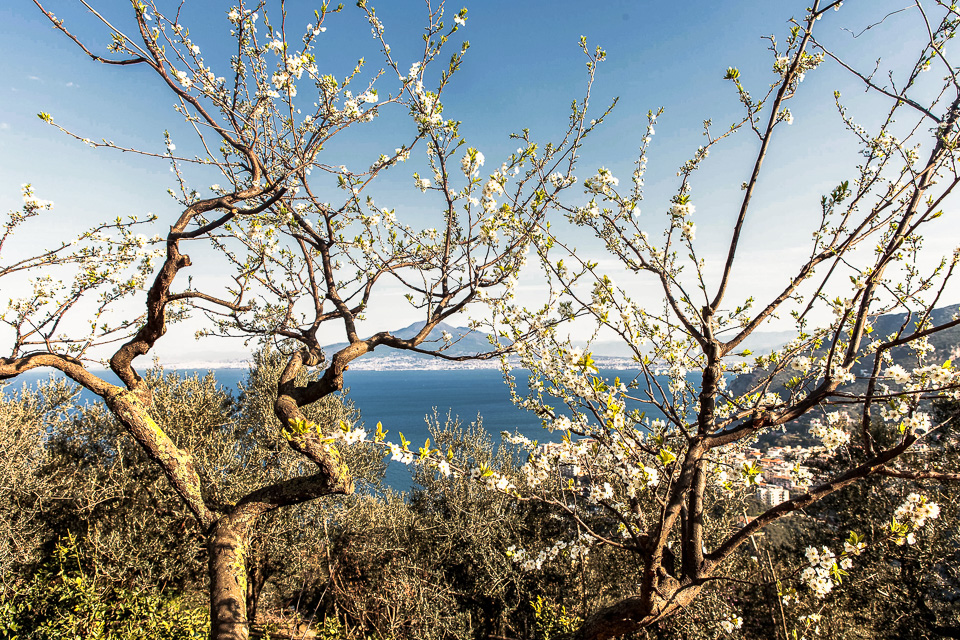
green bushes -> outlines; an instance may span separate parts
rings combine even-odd
[[[538,595],[536,600],[532,605],[535,617],[536,640],[550,640],[560,635],[575,631],[583,621],[577,616],[569,614],[565,607],[556,605]]]
[[[178,621],[181,599],[206,603],[206,559],[204,535],[158,468],[100,404],[78,404],[76,391],[63,381],[0,397],[0,585],[0,605],[10,622],[4,629],[9,637],[44,637],[38,629],[81,628],[84,639],[100,631],[87,620],[136,619],[134,612],[146,607]],[[207,492],[203,498],[214,508],[231,503],[256,486],[305,474],[303,458],[290,451],[279,435],[279,424],[271,409],[282,360],[274,350],[259,352],[236,397],[218,385],[213,376],[184,376],[151,369],[146,375],[153,395],[152,415],[180,447],[192,455]],[[266,514],[250,545],[247,582],[251,618],[261,605],[268,609],[286,609],[301,593],[304,574],[323,538],[325,523],[360,498],[356,496],[317,501]],[[343,455],[363,487],[376,483],[384,468],[381,456],[368,447],[354,447]],[[352,405],[337,394],[307,408],[308,417],[325,423],[360,420]],[[82,551],[69,567],[61,564],[63,540],[73,540]],[[118,621],[104,637],[121,638],[123,625]],[[46,582],[56,586],[53,596],[43,595]]]
[[[416,489],[406,496],[387,491],[378,483],[385,466],[379,451],[362,445],[343,452],[360,480],[358,494],[311,502],[267,514],[251,544],[248,582],[259,628],[278,635],[311,626],[324,637],[348,640],[408,638],[446,640],[490,637],[547,638],[567,628],[577,614],[597,605],[613,586],[629,582],[636,569],[603,550],[582,563],[556,563],[540,572],[524,572],[505,552],[512,544],[530,549],[570,532],[552,510],[535,503],[520,503],[469,482],[422,468],[415,471]],[[6,450],[32,452],[18,462],[14,486],[21,488],[4,495],[4,524],[29,529],[29,552],[10,559],[0,600],[4,637],[94,638],[188,637],[206,624],[203,536],[156,467],[99,405],[78,406],[66,385],[54,385],[36,393],[6,398],[7,434],[20,443]],[[303,474],[302,463],[281,440],[270,397],[282,362],[275,352],[260,352],[236,399],[219,387],[212,376],[175,376],[158,370],[149,372],[156,418],[179,446],[193,455],[212,504],[228,503],[257,482]],[[432,418],[431,438],[440,448],[453,451],[459,467],[484,466],[512,474],[523,461],[509,448],[496,449],[480,426],[461,427],[455,420]],[[349,402],[330,397],[310,408],[309,417],[317,422],[360,421]],[[184,636],[173,636],[162,625],[183,630]]]
[[[344,453],[366,479],[356,495],[310,502],[266,515],[251,545],[248,581],[258,617],[257,632],[300,638],[309,632],[324,640],[468,640],[494,637],[540,640],[562,637],[596,609],[635,588],[641,568],[629,552],[601,547],[576,560],[558,553],[536,570],[525,570],[508,548],[526,549],[528,559],[559,540],[573,540],[580,532],[561,516],[562,505],[516,500],[467,480],[422,467],[415,471],[416,488],[402,496],[378,485],[384,462],[375,448],[357,447]],[[203,536],[154,466],[98,405],[79,406],[67,385],[49,384],[36,391],[0,398],[0,472],[5,490],[0,493],[0,640],[205,638],[208,624]],[[818,625],[838,637],[931,637],[957,625],[957,501],[955,488],[946,484],[931,495],[943,507],[943,517],[923,530],[915,546],[870,546],[828,600]],[[772,624],[800,629],[797,619],[822,603],[793,601],[780,617],[776,580],[789,592],[807,545],[833,544],[816,525],[846,511],[860,519],[868,539],[875,540],[912,485],[881,491],[878,483],[865,483],[823,502],[805,516],[768,529],[732,566],[736,582],[714,582],[689,608],[635,637],[660,640],[721,638],[728,611],[743,612],[743,638],[767,638]],[[261,353],[236,399],[219,387],[213,378],[151,373],[158,419],[182,447],[189,449],[211,488],[210,502],[230,502],[240,491],[238,487],[303,472],[279,438],[268,396],[280,359]],[[481,427],[433,417],[430,438],[460,468],[488,467],[513,477],[523,461],[511,447],[496,448]],[[705,515],[717,530],[737,526],[745,504],[730,498],[706,505]],[[328,400],[313,409],[317,419],[359,421],[349,402]],[[612,529],[600,510],[583,514],[594,530]],[[953,447],[945,429],[931,447]],[[957,408],[942,406],[938,422],[957,414]]]
[[[209,629],[207,608],[189,602],[181,596],[171,595],[156,587],[145,589],[127,589],[117,585],[98,571],[74,536],[70,535],[55,544],[53,556],[45,560],[31,577],[12,580],[0,588],[0,638],[12,640],[72,640],[80,638],[87,640],[198,640],[206,637]]]

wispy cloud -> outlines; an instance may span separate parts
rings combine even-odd
[[[67,82],[65,86],[67,87],[76,88],[78,87],[78,85],[71,81],[69,82]]]
[[[0,122],[0,130],[7,130],[11,127],[10,126],[7,122]]]
[[[42,82],[42,79],[39,77],[34,75],[30,75],[26,77],[32,81],[37,81]]]

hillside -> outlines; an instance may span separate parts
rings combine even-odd
[[[930,336],[930,344],[935,348],[933,356],[934,361],[942,362],[952,357],[952,353],[960,343],[960,327],[952,327]],[[771,443],[775,441],[779,444],[808,444],[807,425],[812,415],[808,414],[801,421],[787,425],[786,433],[768,433],[762,439]],[[905,313],[884,315],[874,319],[871,339],[881,339],[896,333],[908,319]],[[729,383],[730,392],[737,395],[745,393],[768,374],[766,369],[760,369],[741,375]],[[872,360],[863,360],[860,365],[854,367],[853,372],[857,377],[856,381],[844,387],[844,390],[856,393],[865,391]],[[940,325],[950,321],[960,309],[960,305],[954,304],[934,310],[932,314],[933,325]],[[780,393],[782,398],[786,396],[784,385],[796,372],[783,372],[776,375],[769,391]],[[894,360],[908,362],[912,355],[910,348],[902,347],[893,350]],[[864,341],[863,347],[870,343],[869,339]]]
[[[960,327],[952,327],[931,335],[929,340],[934,349],[934,359],[942,361],[951,357],[951,353],[960,343]],[[884,315],[874,319],[871,339],[881,339],[894,334],[902,328],[907,320],[906,313]],[[739,376],[731,383],[730,388],[733,393],[743,393],[757,381],[766,375],[766,370],[758,370]],[[950,321],[960,308],[960,303],[933,310],[931,315],[934,325],[940,325]],[[901,347],[893,350],[892,354],[895,361],[911,357],[911,350],[907,347]],[[783,391],[782,383],[789,377],[784,374],[777,377],[772,391]],[[858,376],[869,374],[869,370],[856,367],[853,373]],[[871,342],[869,338],[863,341],[862,348]],[[868,366],[865,361],[863,366]],[[852,388],[856,389],[857,383]],[[822,354],[823,350],[817,352]]]

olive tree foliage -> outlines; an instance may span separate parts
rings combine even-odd
[[[523,571],[504,550],[510,547],[528,547],[561,534],[568,528],[548,507],[480,488],[466,476],[450,476],[424,466],[415,470],[415,489],[407,496],[379,489],[383,466],[380,448],[369,442],[343,451],[355,478],[378,490],[305,503],[266,514],[249,541],[246,568],[247,600],[262,632],[275,622],[311,624],[334,637],[476,638],[493,636],[542,638],[559,623],[563,610],[600,604],[603,595],[637,581],[636,571],[612,553],[599,552],[575,562],[559,564],[538,575]],[[204,532],[143,450],[100,403],[79,404],[63,381],[3,399],[11,437],[23,444],[0,451],[0,468],[18,473],[6,494],[0,529],[11,532],[4,548],[8,561],[0,594],[0,632],[32,627],[42,638],[74,633],[95,621],[114,631],[141,619],[144,635],[165,624],[198,630],[197,605],[207,581]],[[307,463],[278,436],[272,401],[286,359],[276,350],[257,351],[249,374],[233,397],[210,375],[176,375],[158,368],[145,371],[154,398],[153,415],[173,440],[194,457],[199,475],[208,479],[211,501],[229,502],[251,488],[302,474]],[[432,417],[430,441],[451,454],[450,463],[460,467],[483,467],[508,475],[516,474],[526,456],[512,448],[495,448],[480,424],[466,426]],[[342,421],[358,426],[357,415],[341,396],[329,396],[305,409],[311,422]]]
[[[44,442],[44,430],[37,427],[59,417],[64,406],[71,406],[74,393],[63,383],[47,385],[36,391],[25,390],[17,394],[0,396],[0,458],[3,462],[0,466],[0,522],[0,576],[7,577],[13,567],[36,561],[39,543],[45,535],[45,524],[40,514],[27,505],[50,494],[51,479],[43,477],[41,471],[47,460],[48,452]]]
[[[39,580],[62,546],[81,564],[85,578],[131,590],[156,590],[158,586],[195,600],[207,582],[205,534],[159,469],[102,404],[76,404],[76,388],[59,381],[4,397],[4,443],[0,467],[9,474],[0,526],[4,529],[3,579],[13,585],[4,596],[6,604],[29,601],[30,580]],[[157,368],[144,372],[153,396],[152,415],[174,442],[193,456],[211,503],[229,504],[254,489],[305,474],[308,464],[277,435],[277,420],[271,410],[277,380],[285,364],[277,351],[257,351],[249,373],[234,396],[218,384],[212,375],[176,375]],[[267,590],[267,609],[282,609],[296,598],[308,559],[323,540],[325,520],[337,520],[356,498],[347,495],[336,500],[311,503],[266,514],[251,537],[246,565],[247,600],[252,618],[264,602],[262,593]],[[345,450],[344,459],[358,479],[375,487],[382,477],[383,463],[378,451],[368,444]],[[356,423],[359,417],[348,400],[333,394],[307,408],[306,415],[313,420]]]
[[[611,275],[564,243],[561,232],[537,237],[537,248],[551,287],[544,307],[498,306],[500,324],[531,374],[528,393],[517,391],[517,402],[539,414],[548,429],[568,432],[562,446],[530,447],[530,462],[514,478],[481,468],[460,470],[492,488],[551,506],[572,524],[563,539],[537,548],[513,550],[518,563],[536,572],[552,561],[603,546],[619,550],[641,570],[635,589],[592,611],[572,638],[608,638],[650,627],[691,606],[708,583],[735,579],[734,561],[761,531],[839,490],[861,482],[954,482],[958,475],[920,464],[910,455],[942,427],[931,418],[926,401],[955,394],[960,381],[947,353],[931,351],[929,337],[960,324],[960,318],[932,319],[957,266],[957,252],[924,263],[923,234],[938,217],[953,215],[957,148],[960,138],[960,84],[949,54],[960,16],[949,2],[917,3],[912,9],[875,20],[912,20],[924,41],[913,60],[887,71],[856,71],[816,37],[820,25],[843,19],[839,2],[815,2],[783,39],[769,38],[774,78],[759,99],[747,89],[750,81],[735,67],[725,75],[745,114],[718,135],[707,123],[704,143],[678,171],[679,185],[667,209],[667,225],[661,236],[647,230],[656,220],[639,212],[648,155],[653,152],[657,112],[651,112],[632,180],[620,181],[605,167],[582,183],[588,204],[572,193],[570,176],[554,175],[542,197],[562,208],[573,228],[593,233],[626,271]],[[791,100],[805,89],[801,81],[823,63],[850,70],[868,92],[886,105],[879,123],[862,125],[835,94],[838,117],[861,148],[857,168],[816,204],[818,223],[799,231],[809,250],[776,294],[766,301],[731,299],[735,279],[748,274],[736,271],[747,229],[768,224],[753,213],[765,162],[782,129],[792,124]],[[788,587],[811,601],[824,597],[847,575],[857,573],[857,555],[868,545],[913,543],[940,508],[917,490],[891,511],[885,531],[862,532],[857,521],[844,522],[844,530],[822,529],[824,543],[799,554]],[[749,519],[716,518],[711,508],[732,493],[750,491],[763,475],[762,463],[744,461],[741,453],[765,432],[804,423],[822,444],[805,452],[813,457],[840,450],[844,464],[808,476],[809,458],[796,461],[793,496]],[[707,170],[726,138],[739,133],[755,137],[756,154],[744,177],[729,242],[715,267],[697,253],[695,208],[710,209],[709,197],[696,191],[697,172]],[[634,379],[610,380],[600,374],[588,351],[577,350],[555,329],[558,318],[588,318],[631,349],[638,373]],[[741,344],[777,315],[795,322],[795,338],[769,355],[750,359]],[[663,305],[645,306],[632,292],[647,277],[660,287]],[[876,317],[890,312],[906,313],[904,322],[887,336],[871,333]],[[756,374],[749,389],[736,394],[726,388],[728,375],[752,370]],[[742,622],[735,608],[727,607],[716,633],[730,632]],[[900,347],[908,351],[894,363],[890,354]],[[882,439],[870,426],[882,423]]]
[[[577,150],[594,125],[584,121],[593,67],[583,101],[574,101],[569,126],[557,142],[538,146],[526,131],[516,135],[520,147],[486,178],[480,178],[485,157],[461,138],[458,122],[443,112],[442,96],[469,46],[455,34],[466,24],[466,10],[446,15],[442,4],[425,3],[426,29],[414,60],[395,60],[377,12],[364,1],[349,11],[324,3],[311,15],[294,17],[284,2],[224,7],[222,29],[235,53],[222,62],[204,57],[211,47],[192,38],[184,8],[176,3],[132,2],[127,13],[115,8],[110,15],[83,1],[104,31],[79,34],[38,0],[34,1],[53,26],[95,62],[116,67],[147,69],[174,99],[180,116],[194,132],[195,155],[181,155],[168,133],[163,154],[90,139],[42,112],[42,120],[90,146],[167,158],[173,170],[181,213],[152,241],[137,233],[138,219],[119,219],[29,258],[4,258],[3,286],[30,286],[33,291],[6,311],[10,349],[0,362],[0,379],[40,367],[56,368],[96,395],[154,461],[206,537],[211,585],[211,637],[247,637],[248,623],[245,570],[251,537],[263,515],[275,509],[354,489],[342,448],[360,437],[359,429],[343,421],[310,422],[304,408],[341,389],[348,363],[379,346],[427,352],[441,357],[448,342],[424,344],[433,328],[479,299],[506,299],[551,201],[543,195],[546,174],[571,174]],[[168,324],[191,313],[211,319],[197,334],[241,335],[290,345],[273,407],[283,443],[311,463],[308,471],[235,494],[220,487],[150,413],[156,398],[136,365],[167,333]],[[435,228],[415,229],[368,195],[377,176],[412,158],[424,167],[412,179],[438,213]],[[372,72],[363,58],[344,76],[325,70],[313,51],[328,29],[340,28],[350,13],[368,24],[382,63]],[[358,322],[387,279],[399,284],[425,321],[421,331],[406,340],[385,332],[364,336]],[[405,121],[377,157],[329,158],[333,140],[393,109]],[[212,243],[218,260],[207,273],[223,275],[222,283],[202,290],[181,275],[192,263],[186,247]],[[52,206],[25,190],[23,212],[13,212],[7,232]],[[349,345],[333,354],[323,354],[319,335],[324,324],[340,327]],[[121,383],[112,384],[88,365],[102,356]],[[83,269],[72,285],[56,282],[56,274],[79,263]],[[443,48],[457,40],[457,49],[440,71],[433,71]],[[190,186],[210,171],[222,174],[210,190]],[[321,375],[307,382],[302,376],[306,368],[323,366]],[[157,244],[155,268],[140,249]],[[119,301],[143,304],[137,312]]]
[[[544,572],[530,573],[513,561],[509,548],[527,547],[563,535],[570,528],[552,509],[535,501],[519,501],[503,493],[489,491],[468,476],[444,472],[444,467],[427,464],[414,469],[414,486],[406,496],[390,492],[379,498],[361,497],[344,517],[329,521],[324,540],[307,562],[314,568],[304,576],[304,595],[298,600],[300,616],[312,616],[334,638],[528,638],[538,640],[554,637],[559,629],[569,629],[574,616],[568,612],[602,604],[605,594],[621,591],[638,579],[637,571],[612,550],[544,567]],[[516,475],[527,455],[513,446],[496,447],[480,421],[469,425],[435,415],[428,418],[431,444],[449,455],[445,461],[453,468],[482,468],[501,475]]]
[[[346,637],[467,638],[507,635],[503,626],[525,598],[521,584],[526,578],[514,568],[502,551],[524,525],[524,517],[508,497],[482,491],[463,478],[447,477],[422,467],[413,474],[417,486],[407,496],[389,493],[379,499],[364,499],[347,517],[331,525],[328,540],[331,560],[327,561],[320,555],[316,583],[310,586],[306,602],[316,602],[318,619],[336,620]],[[448,418],[445,423],[434,418],[430,430],[431,441],[445,448],[454,447],[458,457],[474,459],[497,468],[516,468],[516,461],[504,452],[494,455],[488,435],[477,427],[465,429]]]

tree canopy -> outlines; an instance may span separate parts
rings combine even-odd
[[[211,638],[248,638],[266,570],[309,550],[268,534],[273,512],[353,493],[355,477],[374,476],[381,457],[419,467],[434,492],[418,496],[425,513],[480,499],[464,512],[510,519],[530,509],[558,526],[534,526],[504,551],[514,568],[493,562],[480,571],[508,599],[527,583],[513,571],[546,572],[555,563],[611,562],[630,568],[613,576],[575,620],[561,610],[550,632],[577,638],[611,638],[668,624],[749,566],[772,594],[779,634],[791,633],[784,602],[801,603],[793,628],[808,628],[817,605],[857,569],[865,549],[915,544],[942,509],[922,487],[960,480],[949,461],[954,413],[933,414],[930,403],[956,399],[960,383],[949,344],[935,345],[960,319],[936,310],[949,303],[959,254],[926,257],[923,235],[951,215],[960,124],[960,83],[949,55],[960,12],[939,0],[877,17],[878,23],[912,17],[920,45],[908,62],[861,71],[819,36],[822,23],[842,19],[841,3],[817,0],[779,34],[768,37],[771,76],[757,79],[732,66],[723,75],[743,114],[729,125],[703,121],[703,142],[677,170],[674,194],[659,215],[639,211],[662,109],[647,112],[631,177],[622,181],[607,165],[584,170],[577,160],[612,111],[588,104],[606,52],[580,39],[587,74],[563,132],[540,141],[526,128],[511,134],[517,151],[493,161],[461,133],[463,124],[443,108],[470,47],[460,36],[469,14],[427,2],[422,48],[412,66],[396,58],[377,10],[364,1],[300,15],[284,2],[226,7],[231,52],[225,60],[208,59],[206,52],[223,50],[194,37],[175,3],[136,2],[115,17],[93,9],[98,31],[78,32],[37,0],[34,4],[79,54],[127,73],[146,70],[175,101],[177,114],[196,134],[188,155],[166,133],[163,155],[87,138],[45,111],[38,117],[67,135],[105,150],[160,157],[171,165],[179,214],[151,239],[156,217],[119,216],[35,251],[16,244],[23,228],[48,217],[52,206],[24,185],[22,209],[10,212],[0,237],[0,279],[19,293],[2,312],[7,353],[0,361],[0,380],[39,368],[53,368],[102,399],[102,405],[155,466],[201,536],[207,557]],[[446,431],[440,443],[391,442],[380,424],[368,430],[339,398],[350,363],[378,348],[400,349],[448,360],[499,358],[515,401],[564,438],[547,445],[512,436],[523,463],[478,452],[475,438]],[[815,204],[815,225],[795,231],[809,243],[775,294],[741,297],[734,283],[762,265],[740,265],[746,237],[774,227],[756,213],[757,195],[783,130],[801,116],[804,79],[827,64],[853,75],[883,110],[864,120],[835,92],[836,115],[860,150],[850,169]],[[191,319],[199,340],[233,337],[263,344],[253,385],[240,412],[216,424],[215,405],[234,406],[200,382],[160,384],[141,364],[175,323]],[[833,523],[797,557],[790,578],[777,579],[768,546],[765,567],[757,537],[861,486],[908,488],[882,528],[863,531],[855,521]],[[698,253],[697,220],[711,214],[711,196],[696,187],[703,173],[740,171],[741,191],[719,256]],[[362,58],[343,76],[316,53],[326,30],[347,19],[368,24],[378,63]],[[376,181],[405,165],[435,218],[431,226],[414,226],[370,194]],[[424,320],[412,337],[362,328],[373,301],[401,298]],[[486,352],[454,356],[455,335],[430,336],[442,322],[465,314],[494,337]],[[613,338],[630,354],[636,375],[629,379],[604,377],[590,345]],[[396,124],[374,158],[338,144],[345,135],[384,117]],[[759,330],[789,319],[792,339],[770,353],[754,357],[744,343]],[[804,430],[819,444],[790,452],[792,467],[766,436],[779,429]],[[18,413],[47,416],[68,392],[58,387],[16,405]],[[737,138],[749,138],[753,160],[743,168],[713,165]],[[172,409],[179,393],[193,396],[213,425]],[[732,633],[744,623],[736,606],[718,617],[718,633]],[[592,336],[584,349],[567,337],[571,327],[587,325]],[[27,454],[12,474],[29,480],[36,463]],[[519,389],[510,373],[517,366],[530,370],[528,389]],[[327,354],[322,342],[331,325],[344,339]],[[603,259],[576,249],[589,238],[603,249]],[[486,549],[507,532],[469,541]],[[212,173],[219,182],[205,190],[192,186]],[[775,489],[763,480],[777,466],[782,477]],[[30,453],[44,444],[27,438],[16,443]],[[35,523],[27,521],[17,536],[36,536]],[[107,415],[83,418],[104,431]],[[771,246],[794,246],[786,238],[770,236]],[[553,610],[538,599],[537,620]],[[540,293],[521,297],[521,281]],[[117,383],[95,367],[106,363]]]

